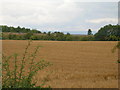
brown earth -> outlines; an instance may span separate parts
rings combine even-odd
[[[111,52],[111,49],[115,46],[117,42],[113,41],[32,41],[32,43],[29,49],[29,53],[32,53],[37,45],[41,45],[42,47],[37,54],[36,62],[42,59],[43,59],[52,63],[53,65],[41,71],[37,74],[38,81],[38,85],[41,84],[41,80],[45,80],[47,85],[51,86],[53,88],[117,88],[118,86],[118,77],[117,79],[118,70],[117,57],[118,59],[117,51],[114,53]],[[6,55],[12,55],[13,53],[17,53],[20,55],[22,55],[24,51],[28,41],[24,40],[4,40],[2,41],[3,53]]]

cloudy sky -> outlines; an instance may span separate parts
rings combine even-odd
[[[19,26],[33,29],[37,29],[41,31],[60,31],[65,32],[63,33],[69,32],[72,34],[86,34],[88,29],[92,29],[92,30],[94,33],[98,31],[100,27],[101,27],[108,24],[117,24],[118,22],[118,4],[117,0],[115,1],[117,2],[88,2],[90,0],[87,0],[87,2],[80,2],[79,0],[74,1],[72,0],[4,0],[0,2],[0,25],[17,26]]]

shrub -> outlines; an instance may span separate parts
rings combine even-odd
[[[38,71],[44,69],[44,68],[49,66],[52,65],[52,64],[46,61],[42,60],[38,61],[40,62],[35,62],[36,55],[40,47],[41,46],[38,46],[36,47],[34,52],[31,54],[29,55],[31,56],[27,56],[28,50],[29,46],[30,48],[31,42],[32,41],[29,41],[27,47],[26,45],[25,51],[21,60],[21,62],[22,63],[18,64],[20,61],[18,61],[18,56],[20,55],[16,54],[9,56],[2,55],[4,56],[2,56],[3,62],[2,64],[3,68],[2,66],[3,71],[2,80],[2,87],[5,88],[43,88],[42,85],[42,84],[38,86],[36,86],[36,83],[38,82],[33,82],[33,78],[35,77],[35,73],[36,75]],[[10,62],[12,62],[13,59],[13,67],[11,70]],[[27,69],[27,71],[24,70],[26,70],[25,67],[26,65],[30,65],[29,66]],[[26,57],[29,60],[29,63],[27,63],[28,61],[26,61]]]
[[[92,35],[88,35],[86,36],[81,36],[80,39],[82,41],[94,41],[94,36]]]

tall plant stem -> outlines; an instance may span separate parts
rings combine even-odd
[[[21,78],[25,64],[25,59],[27,52],[28,49],[31,43],[31,41],[29,41],[27,47],[26,45],[25,51],[23,55],[23,57],[21,61],[21,66],[19,76],[19,80],[22,80],[21,79]],[[20,82],[21,81],[19,81],[19,82]]]

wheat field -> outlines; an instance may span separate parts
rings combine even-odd
[[[118,86],[118,70],[117,57],[118,59],[117,51],[114,53],[111,52],[111,49],[118,43],[114,41],[32,41],[32,43],[29,49],[29,53],[33,52],[34,48],[38,45],[42,46],[37,54],[36,61],[43,59],[52,63],[53,65],[39,72],[38,73],[36,76],[38,80],[38,85],[42,83],[42,80],[45,81],[45,85],[47,86],[51,86],[53,88],[117,88]],[[21,57],[23,53],[28,42],[27,40],[2,40],[2,52],[7,55],[11,55],[15,53],[18,53]]]

